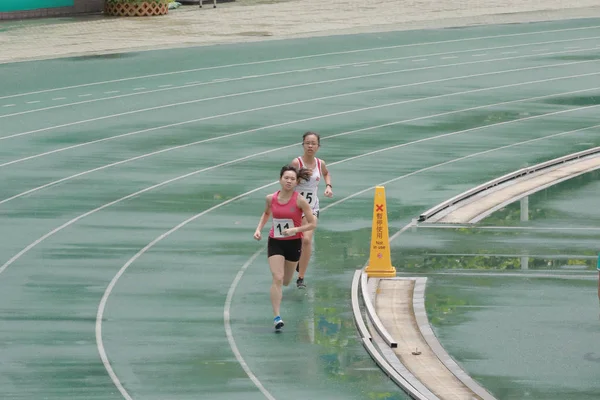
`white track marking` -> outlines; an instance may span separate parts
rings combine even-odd
[[[264,248],[254,253],[254,254],[240,269],[233,281],[228,291],[224,309],[224,323],[226,335],[231,349],[236,358],[248,376],[267,399],[272,400],[276,400],[264,387],[258,378],[254,374],[249,367],[242,356],[236,344],[231,326],[230,313],[231,305],[236,288],[246,270],[262,252]]]
[[[159,236],[139,251],[125,263],[113,278],[105,291],[99,306],[96,321],[96,336],[98,349],[103,363],[115,385],[127,400],[131,399],[114,372],[104,348],[101,331],[104,310],[106,303],[119,279],[134,262],[152,247],[162,240],[189,223],[210,212],[265,188],[272,186],[278,182],[273,182],[242,194],[223,202],[189,218]],[[229,317],[230,313],[230,306],[238,283],[245,271],[264,249],[260,249],[243,265],[229,289],[224,312],[227,337],[232,350],[244,370],[255,385],[270,400],[275,400],[272,396],[264,387],[260,381],[250,369],[238,349],[232,334]],[[451,160],[410,173],[381,183],[375,186],[381,186],[422,172],[458,161],[499,150],[574,132],[580,130],[575,130],[529,140],[476,153]],[[374,189],[375,185],[364,190],[346,197],[323,208],[323,211],[358,195]],[[346,159],[328,164],[332,166],[347,161]]]
[[[149,191],[203,172],[209,171],[220,167],[220,166],[233,163],[235,161],[229,161],[224,163],[208,167],[175,177],[130,194],[89,211],[65,223],[44,235],[31,243],[0,267],[0,274],[6,270],[9,266],[34,247],[49,237],[80,220],[101,210]],[[505,125],[516,121],[506,121],[500,123],[471,128],[466,130],[444,134],[434,137],[421,139],[411,142],[369,152],[358,156],[354,156],[337,162],[330,163],[330,165],[335,165],[340,163],[406,146],[457,134],[500,125]],[[582,131],[600,126],[599,124],[594,126],[546,136],[540,138],[532,139],[514,144],[500,147],[492,150],[476,153],[432,166],[404,176],[403,177],[411,176],[418,172],[421,172],[471,157],[510,147],[576,132]],[[546,115],[568,112],[600,106],[599,105],[580,107],[575,109],[546,114]],[[348,198],[355,197],[365,191],[350,195]],[[238,160],[251,158],[254,155],[250,155]],[[392,182],[400,178],[395,179],[384,183]],[[371,127],[362,130],[374,129]],[[342,201],[339,201],[332,204],[336,204]]]
[[[205,117],[161,126],[114,136],[54,150],[42,154],[46,155],[94,143],[116,139],[132,135],[196,122],[228,116],[269,109],[317,101],[321,100],[374,92],[421,85],[463,79],[485,76],[495,75],[512,72],[520,72],[526,70],[555,67],[592,62],[599,62],[595,60],[588,60],[557,64],[553,64],[536,67],[530,67],[468,75],[406,84],[346,93],[285,103],[278,104]],[[0,141],[3,140],[57,128],[76,125],[93,121],[101,120],[114,117],[112,116],[99,117],[87,120],[64,124],[56,126],[0,137]],[[373,109],[390,106],[403,103],[401,102],[396,102],[383,105],[368,107],[361,110]],[[119,115],[126,115],[141,112],[141,110],[117,114]],[[159,109],[168,106],[162,106],[144,110],[143,111]],[[205,101],[208,99],[200,99],[191,102]],[[587,75],[584,74],[580,75],[573,75],[572,77]],[[34,158],[40,156],[39,154],[30,157]],[[346,113],[344,112],[337,114],[340,115]],[[19,160],[15,160],[14,162],[20,162]],[[2,165],[10,165],[6,163]]]
[[[123,397],[127,400],[133,400],[121,383],[114,371],[107,357],[102,340],[102,328],[101,323],[97,323],[99,319],[101,322],[102,316],[100,310],[104,311],[104,305],[107,300],[103,297],[100,304],[102,308],[99,307],[97,314],[95,327],[95,331],[97,347],[98,352],[102,362],[110,378]]]
[[[416,47],[434,45],[465,42],[506,37],[513,37],[535,35],[550,33],[576,31],[595,29],[600,28],[600,26],[588,26],[585,27],[548,30],[542,31],[511,34],[494,35],[450,40],[418,43],[351,50],[338,52],[333,52],[309,55],[244,63],[231,64],[199,68],[138,76],[89,83],[42,90],[5,96],[0,97],[0,99],[10,98],[77,88],[142,79],[210,70],[252,65],[256,65],[322,57],[335,55],[359,53],[398,48]],[[566,39],[565,41],[577,40],[578,38],[573,39]]]
[[[45,111],[58,108],[91,103],[153,93],[169,90],[175,90],[218,83],[227,81],[227,82],[264,77],[270,77],[280,75],[313,71],[323,69],[335,69],[346,66],[356,66],[356,62],[348,63],[324,67],[317,67],[268,73],[260,75],[254,75],[235,78],[230,78],[214,79],[210,81],[193,83],[183,85],[158,89],[150,90],[143,92],[137,92],[125,94],[120,95],[70,103],[30,110],[23,111],[4,115],[0,115],[0,118],[16,116],[31,113]],[[498,48],[509,48],[559,42],[564,42],[562,41],[545,42],[504,46],[494,48],[475,49],[447,52],[428,54],[423,56],[437,56],[447,54],[455,54],[486,50],[492,50]],[[591,49],[584,49],[580,50],[570,50],[562,52],[553,52],[541,54],[533,54],[523,55],[515,58],[522,58],[549,55],[583,51]],[[372,63],[382,62],[392,60],[413,59],[414,55],[402,57],[374,60],[369,61]],[[501,58],[472,62],[468,62],[456,64],[449,64],[449,66],[505,60],[508,58]],[[424,69],[437,68],[442,68],[448,65],[434,65]],[[577,39],[578,40],[591,40],[600,38],[599,36]],[[420,69],[409,69],[397,71],[398,72],[414,71]],[[424,59],[420,59],[415,61],[424,61]],[[104,93],[116,93],[116,91]],[[563,40],[570,42],[574,40]],[[516,54],[518,52],[507,52]]]
[[[327,114],[320,116],[314,117],[277,124],[234,133],[214,138],[206,139],[157,151],[134,157],[82,172],[45,184],[10,197],[0,201],[0,205],[15,199],[35,192],[48,187],[94,172],[139,159],[190,146],[217,140],[224,138],[272,128],[328,117],[331,115]],[[410,122],[463,112],[520,102],[536,100],[557,96],[562,96],[575,93],[579,93],[599,89],[597,88],[589,88],[580,90],[522,99],[508,101],[447,112],[388,123],[371,127],[331,135],[323,139],[331,138],[383,127],[392,126],[397,124]],[[549,115],[558,114],[571,111],[570,109],[557,112],[522,118],[493,125],[498,125],[538,118]],[[296,144],[262,152],[257,154],[263,155],[275,151],[279,151],[294,146]],[[435,136],[432,138],[437,138],[464,132],[464,130],[452,133]],[[492,90],[505,87],[505,86],[480,89],[475,89],[475,91],[488,90]],[[451,95],[458,95],[463,94],[466,92],[460,92]],[[527,84],[538,83],[540,81],[532,81]],[[423,141],[431,140],[431,138],[419,139]],[[408,100],[408,102],[420,100],[418,99]],[[479,128],[472,128],[466,131],[468,131]]]
[[[424,172],[440,167],[459,161],[501,150],[534,142],[578,132],[600,127],[600,124],[592,126],[554,134],[524,141],[487,150],[474,153],[427,167],[392,179],[373,186],[361,191],[355,193],[343,199],[337,201],[321,209],[324,211],[328,208],[340,203],[344,202],[351,198],[355,197],[368,191],[372,190],[377,186],[381,186]]]

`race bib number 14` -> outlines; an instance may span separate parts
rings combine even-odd
[[[276,238],[280,238],[284,237],[283,232],[287,229],[294,228],[294,223],[292,219],[281,219],[273,218],[274,236]]]

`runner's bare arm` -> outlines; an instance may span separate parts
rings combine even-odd
[[[332,197],[333,195],[331,180],[331,175],[328,170],[326,166],[326,164],[322,159],[321,162],[321,171],[326,184],[324,195],[327,197]]]
[[[304,224],[299,227],[289,228],[291,229],[286,230],[286,235],[290,235],[290,236],[294,235],[299,232],[303,232],[313,230],[317,227],[317,220],[313,214],[312,215],[312,210],[310,206],[306,200],[302,196],[298,196],[297,205],[303,212],[307,222],[307,224]]]
[[[271,213],[271,207],[272,195],[266,195],[265,209],[260,219],[256,230],[254,234],[254,238],[257,240],[260,240],[262,236],[261,231],[267,223]]]

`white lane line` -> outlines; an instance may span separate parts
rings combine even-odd
[[[4,264],[0,268],[0,274],[27,252],[49,237],[69,226],[84,218],[108,207],[152,190],[203,172],[208,171],[246,159],[251,158],[256,155],[250,155],[239,159],[211,166],[182,175],[176,177],[151,186],[105,204],[78,216],[52,230],[28,245]],[[509,124],[517,121],[506,121],[500,123],[477,127],[472,128],[465,130],[444,134],[433,137],[421,139],[406,143],[373,151],[335,162],[329,164],[334,165],[359,158],[419,143],[437,139],[442,137],[446,137],[466,132]],[[582,131],[600,126],[600,124],[594,126],[550,135],[521,142],[518,144],[524,144],[576,132]],[[495,150],[482,151],[474,154],[474,155],[461,157],[457,159],[441,163],[434,166],[425,168],[418,171],[420,172],[448,164],[455,161],[466,159],[475,155],[486,154]],[[544,116],[599,107],[600,105],[592,105],[575,108],[577,109],[567,110],[545,114]],[[496,150],[514,147],[515,144],[498,147]],[[244,195],[240,195],[229,200],[225,203],[230,202]],[[363,192],[358,192],[348,197],[350,198],[356,196]],[[365,131],[374,128],[370,127],[357,131]],[[252,193],[263,188],[262,187],[246,193]],[[405,177],[414,175],[416,172],[403,176]],[[396,178],[386,182],[387,183],[397,180]],[[278,183],[276,181],[264,187]],[[333,204],[341,203],[341,200],[334,203]],[[530,119],[535,117],[527,117],[526,119]]]
[[[79,97],[89,97],[93,95],[90,93],[86,94],[83,94],[77,96]]]
[[[271,125],[261,127],[207,139],[201,140],[186,144],[172,147],[144,154],[78,173],[25,191],[0,201],[0,205],[24,196],[60,183],[98,171],[155,155],[199,144],[248,133],[319,119],[330,117],[330,114],[323,115]],[[530,101],[557,96],[562,96],[599,89],[597,88],[590,88],[580,90],[522,99],[513,100],[446,112],[442,113],[393,122],[362,129],[334,134],[321,139],[324,140],[377,128],[387,127],[403,123],[411,122],[474,110],[515,103],[526,101]],[[441,97],[460,95],[470,92],[476,91],[493,90],[506,87],[506,85],[502,86],[487,88],[436,96],[433,97]],[[501,123],[499,124],[510,123],[539,118],[547,115],[542,113],[542,115],[526,117]],[[266,154],[272,151],[279,151],[295,145],[290,145],[267,151],[259,154]],[[406,102],[411,102],[431,99],[432,97],[428,97],[423,99],[414,99]],[[540,83],[540,81],[533,81],[526,84]],[[422,141],[431,140],[431,138],[427,138]],[[440,136],[434,136],[433,138],[442,137]],[[458,131],[458,133],[463,133],[463,131]],[[558,111],[561,113],[566,111]]]
[[[131,90],[135,91],[146,90],[146,88],[144,87],[138,87]]]
[[[459,57],[456,56],[444,56],[440,58],[444,60],[447,59],[455,59]]]
[[[224,308],[224,323],[229,344],[236,358],[251,380],[268,399],[272,399],[271,395],[264,387],[260,381],[250,369],[239,351],[233,335],[229,318],[230,314],[231,304],[237,287],[243,275],[247,269],[264,250],[264,247],[255,252],[243,265],[234,279],[229,289]],[[119,271],[103,295],[109,297],[115,284],[129,266],[143,254],[161,240],[168,236],[175,231],[210,211],[211,210],[207,210],[181,223],[156,239],[139,252],[126,263]],[[381,186],[437,167],[479,155],[522,144],[532,142],[530,141],[522,142],[498,148],[472,154],[419,170],[376,185]],[[342,199],[323,208],[322,211],[326,211],[327,209],[358,195],[374,189],[375,185],[360,192]],[[391,241],[412,226],[410,223],[390,238]],[[545,139],[559,135],[564,135],[572,132],[565,132],[541,138],[533,139],[533,141]],[[235,200],[251,194],[258,189],[255,189],[230,200]],[[211,208],[213,209],[228,204],[229,200]],[[119,379],[115,376],[114,384],[119,388],[120,384]],[[97,326],[102,324],[102,318],[97,318]],[[104,357],[109,367],[112,371],[108,357]],[[329,165],[334,165],[345,161],[333,162]],[[102,339],[100,335],[99,342],[97,337],[97,342],[102,344]],[[100,304],[99,309],[104,310],[104,305]],[[275,182],[266,186],[272,186],[278,182]],[[260,189],[266,188],[263,185]]]
[[[7,105],[3,105],[2,107],[7,107],[5,108],[12,107],[16,106],[16,104],[5,104]]]
[[[216,81],[201,82],[193,84],[187,84],[180,86],[151,90],[144,92],[131,93],[85,101],[83,101],[31,110],[10,114],[0,116],[0,118],[10,117],[29,113],[45,111],[51,109],[76,105],[87,104],[93,102],[112,100],[120,98],[171,90],[185,89],[190,87],[208,85],[228,81],[235,81],[258,77],[263,77],[274,76],[319,70],[324,69],[338,69],[341,67],[357,64],[355,62],[325,67],[318,67],[284,71],[234,78],[226,78]],[[446,54],[465,53],[469,52],[502,48],[510,48],[550,43],[554,42],[540,42],[539,43],[523,44],[480,49],[473,49],[458,51],[427,54],[424,56],[436,56]],[[397,58],[390,59],[370,60],[374,63],[388,60],[411,59],[415,56],[406,56]],[[446,66],[454,66],[463,64],[451,64],[447,65],[443,65],[428,67],[426,68],[442,68]],[[480,62],[498,61],[507,59],[499,58]],[[576,40],[591,40],[599,38],[600,37],[592,37]],[[562,53],[551,52],[544,54],[537,55],[547,55],[560,54]],[[519,57],[533,57],[533,55],[529,54]],[[402,70],[394,72],[400,72],[413,71],[415,70]],[[557,42],[564,42],[564,40],[554,41]],[[581,50],[568,50],[571,51],[583,51]],[[570,42],[574,40],[566,40]],[[516,54],[518,52],[511,52]]]
[[[224,309],[224,323],[227,340],[234,355],[244,371],[255,385],[263,394],[268,400],[275,400],[271,393],[266,389],[247,364],[238,348],[232,331],[230,313],[233,297],[238,284],[246,270],[263,251],[267,247],[257,250],[239,270],[228,291]],[[102,319],[99,319],[101,325]]]
[[[40,102],[39,100],[35,100],[33,101],[27,101],[26,104],[33,104],[40,103]]]
[[[114,91],[105,91],[104,94],[113,94],[121,92],[118,90],[112,90]]]
[[[324,211],[328,208],[364,193],[375,188],[377,186],[382,186],[414,175],[450,164],[455,162],[460,161],[481,155],[513,147],[531,143],[547,139],[566,135],[591,129],[600,127],[600,123],[592,126],[569,131],[557,133],[507,145],[488,150],[478,152],[447,161],[415,171],[405,175],[403,175],[370,187],[362,191],[357,192],[343,199],[337,201],[321,209]],[[598,106],[591,106],[596,107]]]
[[[53,101],[65,100],[67,98],[65,97],[59,97],[55,98],[52,98]]]
[[[413,59],[410,61],[416,62],[420,62],[427,61],[427,59],[426,59],[420,58],[422,59]]]
[[[166,126],[161,126],[140,131],[135,131],[120,135],[95,140],[49,151],[7,162],[0,164],[0,168],[14,164],[73,149],[97,143],[104,142],[127,136],[161,129]],[[457,93],[449,93],[442,95],[425,97],[417,99],[405,100],[369,107],[329,114],[328,116],[344,115],[356,112],[376,109],[431,99],[454,96]],[[498,87],[474,89],[466,92],[458,92],[461,94],[487,91],[502,88],[519,86],[565,79],[567,77],[557,77],[543,80],[526,82],[504,85]],[[198,121],[211,119],[248,112],[250,110],[243,110],[236,112],[201,118],[193,121]],[[326,96],[325,99],[339,97],[356,94],[356,92],[349,93],[330,96]],[[311,101],[322,100],[323,98],[298,101],[286,104],[298,104]],[[596,75],[600,72],[569,76],[568,78]],[[378,89],[363,91],[361,92],[368,92],[380,90],[388,90],[396,87],[385,87]],[[169,126],[178,126],[190,123],[190,121],[185,121],[168,125]],[[599,89],[597,87],[575,91],[576,93]],[[278,107],[282,105],[265,106],[258,109],[265,109]],[[229,134],[218,137],[223,139],[237,134]],[[399,86],[409,86],[422,84],[424,83],[413,83]],[[550,96],[539,96],[545,98]],[[309,119],[316,119],[314,117]],[[215,138],[210,140],[216,140]]]
[[[325,53],[259,61],[206,67],[161,73],[152,74],[102,81],[62,87],[10,95],[0,97],[0,99],[24,96],[35,94],[99,85],[142,79],[201,71],[252,65],[257,65],[295,60],[323,57],[345,54],[352,54],[390,49],[415,47],[464,42],[507,37],[513,37],[537,35],[549,33],[564,32],[587,30],[598,29],[600,26],[587,26],[585,27],[547,30],[541,31],[510,34],[495,35],[439,41],[387,46]],[[573,39],[564,39],[564,41],[574,41],[581,38],[575,38]]]
[[[100,310],[104,311],[106,300],[103,295],[97,315],[95,327],[95,332],[97,347],[98,352],[102,362],[110,378],[123,397],[127,400],[133,400],[127,391],[123,386],[114,371],[108,359],[102,340],[102,329],[101,322],[99,323],[102,319],[102,314]]]
[[[104,348],[101,332],[102,322],[104,315],[105,305],[119,279],[134,262],[156,244],[191,222],[215,210],[267,187],[275,185],[276,181],[231,198],[185,220],[156,238],[139,251],[124,264],[113,278],[104,293],[98,308],[96,323],[96,337],[98,349],[101,354],[102,361],[106,369],[114,373],[109,373],[117,389],[123,387],[118,377],[114,372]],[[238,349],[231,330],[229,317],[231,304],[238,283],[245,271],[262,252],[264,247],[253,254],[250,258],[241,268],[229,289],[224,310],[224,321],[229,344],[237,359],[241,363],[242,367],[252,381],[263,394],[270,400],[275,400],[272,396],[248,366]],[[321,209],[325,211],[332,207],[358,195],[374,189],[377,186],[381,186],[445,165],[476,156],[535,141],[575,132],[571,131],[525,141],[480,152],[457,158],[397,177],[348,196]],[[341,160],[329,164],[332,166],[348,160]],[[125,393],[121,392],[124,396],[129,396],[124,388]],[[226,329],[229,324],[229,330]]]
[[[136,110],[83,120],[63,124],[19,133],[6,136],[1,136],[0,140],[4,140],[12,138],[69,126],[70,126],[127,115],[171,107],[219,99],[273,91],[320,84],[358,79],[369,77],[395,74],[403,72],[425,70],[439,68],[439,66],[430,66],[408,69],[361,75],[293,85],[237,93],[193,100]],[[581,61],[574,61],[557,64],[551,64],[506,70],[489,72],[480,74],[472,74],[464,76],[447,78],[431,81],[379,88],[352,93],[366,93],[370,91],[387,90],[394,88],[405,87],[421,84],[443,82],[452,80],[477,77],[512,72],[517,72],[534,69],[560,67],[572,65],[576,65],[600,61],[600,60],[585,60]],[[511,58],[493,59],[452,64],[445,64],[443,67],[455,66],[518,58],[525,56]],[[294,104],[298,103],[283,103],[283,105],[267,106],[272,107]],[[199,121],[199,119],[187,121],[187,123]],[[240,112],[248,112],[251,110],[244,110]],[[5,116],[16,115],[14,114],[6,114]],[[314,99],[305,101],[316,101]],[[90,103],[96,100],[89,100]],[[325,97],[319,99],[325,99]]]

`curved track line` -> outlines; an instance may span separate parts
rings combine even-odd
[[[256,251],[240,269],[228,291],[223,315],[225,331],[230,347],[236,358],[245,372],[255,385],[265,396],[269,400],[276,400],[266,389],[252,371],[245,361],[238,348],[233,333],[231,326],[230,313],[230,308],[237,285],[241,279],[246,270],[263,251],[266,247]]]
[[[40,132],[102,120],[172,107],[193,104],[207,101],[282,90],[293,88],[304,87],[328,83],[339,82],[381,76],[396,74],[404,72],[411,72],[441,68],[484,63],[498,61],[504,61],[537,56],[562,54],[594,50],[597,48],[590,49],[578,49],[559,52],[543,53],[532,55],[519,56],[467,62],[405,69],[346,77],[320,81],[284,86],[230,94],[175,103],[136,110],[62,124],[44,128],[4,136],[0,136],[0,140],[4,140]],[[501,73],[522,71],[534,69],[558,67],[563,66],[576,65],[600,61],[600,58],[591,60],[575,61],[556,64],[551,64],[478,74],[467,75],[473,77],[491,75]],[[252,109],[238,111],[237,114],[293,104],[297,104],[296,102],[279,104]],[[224,116],[235,115],[235,112],[218,116],[214,116],[182,122],[187,123]],[[392,89],[405,86],[393,86],[383,88],[371,89],[363,92]],[[460,79],[463,77],[453,77],[429,82],[441,82],[447,80]],[[417,82],[407,86],[422,84]],[[312,101],[316,101],[309,99],[299,102]],[[11,113],[0,118],[11,116]],[[330,98],[328,97],[323,97],[319,99]],[[340,96],[335,94],[333,97]]]
[[[537,100],[550,97],[560,96],[600,89],[598,88],[589,88],[580,90],[509,101],[474,107],[404,120],[397,121],[393,122],[335,134],[322,138],[324,140],[355,133],[410,122],[463,112],[525,101]],[[113,163],[69,176],[20,193],[0,201],[0,205],[51,186],[107,168],[150,156],[218,139],[219,138],[212,138],[186,144],[149,153]],[[240,135],[245,133],[254,132],[270,128],[282,126],[326,117],[329,115],[325,115],[273,125],[235,133],[229,135]],[[292,147],[298,144],[293,144],[265,151],[217,165],[219,167],[239,162],[247,159]],[[422,139],[409,143],[415,143],[464,132],[465,131],[458,131]],[[456,93],[457,94],[462,94],[475,91],[491,90],[508,86],[520,85],[522,84],[512,84],[490,88],[478,89],[471,91]],[[537,116],[527,117],[504,122],[500,124],[526,120],[548,115],[552,115],[555,113],[550,113]],[[425,99],[454,95],[456,94],[446,94],[448,95],[433,96]],[[534,81],[523,84],[538,83],[541,81]],[[418,99],[406,101],[408,102],[417,101],[421,99]],[[568,112],[568,110],[556,112],[557,113]],[[562,78],[553,78],[549,80],[564,79]]]
[[[170,91],[194,87],[233,82],[252,79],[305,72],[356,65],[357,61],[352,63],[334,64],[317,67],[276,72],[231,78],[223,78],[217,81],[209,81],[164,88],[150,90],[113,96],[70,103],[17,112],[10,114],[0,115],[1,118],[33,113],[59,108],[70,107],[77,105],[141,95],[166,91]],[[572,42],[598,39],[600,36],[594,36],[590,37],[531,43],[464,50],[424,54],[416,56],[415,55],[382,59],[370,60],[364,60],[359,63],[378,63],[382,62],[426,57],[441,56],[451,54],[458,54],[511,48],[515,48],[529,46]],[[529,56],[536,56],[544,54],[532,54]]]
[[[464,79],[476,77],[494,75],[518,71],[541,68],[548,68],[556,66],[562,66],[562,64],[539,67],[530,67],[519,69],[508,70],[464,76],[398,85],[394,86],[340,94],[267,106],[246,110],[238,111],[186,121],[180,122],[109,137],[69,146],[3,163],[0,167],[2,167],[53,154],[93,144],[117,139],[142,133],[159,130],[164,128],[184,125],[195,122],[267,109],[275,108],[304,103],[365,93],[372,92],[395,89],[401,87],[406,87],[422,85],[460,79]],[[453,95],[453,93],[442,95],[389,103],[330,114],[326,116],[332,116],[343,115],[363,111],[388,107],[405,103]],[[548,78],[547,80],[533,81],[531,82],[544,82],[563,79],[594,75],[598,73],[589,73],[564,77]],[[243,133],[239,132],[205,140],[212,141],[239,135]],[[509,87],[529,84],[529,82],[522,83],[510,84],[493,88]],[[482,91],[491,90],[491,88],[474,89],[471,93]],[[596,62],[596,60],[587,61],[574,62],[579,63]],[[32,132],[27,132],[19,135],[27,134]],[[0,136],[0,140],[4,139]]]
[[[133,400],[125,389],[120,382],[111,365],[106,355],[103,344],[101,340],[102,335],[101,324],[99,325],[96,321],[95,332],[98,352],[104,366],[111,380],[124,398],[127,400]],[[97,314],[97,320],[103,318]],[[104,296],[100,302],[105,301]],[[97,340],[100,339],[100,341]]]
[[[105,204],[76,217],[47,233],[33,242],[23,249],[0,267],[0,274],[6,270],[9,266],[34,247],[56,233],[82,219],[101,210],[154,189],[186,178],[200,173],[215,169],[221,166],[234,163],[236,160],[208,167],[185,174],[146,188]],[[493,124],[471,128],[464,130],[448,133],[401,144],[373,151],[352,157],[336,162],[329,164],[334,165],[344,162],[378,153],[440,138],[481,129],[504,125],[525,120],[540,118],[551,115],[555,115],[592,108],[600,107],[600,105],[593,105],[581,107],[534,116]],[[239,160],[251,158],[254,155],[248,155]],[[373,129],[373,127],[360,129],[362,131]],[[418,119],[425,119],[429,117],[422,117]]]
[[[130,399],[129,395],[112,369],[104,348],[101,332],[102,321],[106,303],[113,289],[120,278],[131,264],[157,243],[189,223],[212,211],[267,187],[275,185],[277,181],[236,196],[189,218],[159,236],[139,251],[124,264],[111,281],[105,292],[99,305],[96,322],[97,344],[104,366],[112,372],[111,378],[114,384],[118,387],[126,399]],[[585,130],[600,126],[600,124],[594,126],[545,136],[470,154],[431,166],[391,179],[348,196],[321,209],[325,211],[334,206],[373,189],[377,186],[381,186],[436,168],[466,159],[504,149]],[[232,348],[238,360],[242,360],[245,372],[250,372],[253,382],[269,400],[274,399],[247,365],[238,349],[232,334],[230,344],[233,343],[237,352]],[[227,298],[231,301],[225,304],[230,306],[237,285],[245,271],[252,262],[265,248],[260,248],[241,268],[229,289]],[[224,314],[229,322],[230,309],[225,307]],[[330,164],[331,166],[345,162],[350,159],[344,159]]]
[[[451,160],[436,164],[432,166],[420,169],[416,171],[403,175],[400,177],[394,178],[355,193],[328,205],[321,209],[324,211],[330,207],[346,201],[361,194],[373,189],[377,186],[382,186],[396,181],[402,179],[446,165],[459,161],[500,150],[531,143],[547,139],[561,136],[600,127],[600,123],[592,126],[545,136],[495,148],[493,149],[477,152],[472,154]]]
[[[270,183],[234,197],[208,209],[183,222],[156,238],[142,249],[124,265],[112,279],[104,293],[100,302],[97,313],[95,328],[97,347],[102,362],[113,382],[125,399],[132,400],[132,399],[114,372],[111,365],[104,347],[102,337],[102,323],[105,307],[111,292],[119,279],[130,265],[140,256],[160,241],[193,220],[234,201],[247,196],[247,194],[256,192],[274,184]],[[275,400],[250,370],[242,357],[243,365],[247,366],[244,369],[246,373],[250,372],[249,377],[254,376],[253,382],[269,400]]]
[[[586,26],[588,27],[571,28],[509,34],[484,36],[471,38],[455,39],[451,40],[417,43],[389,46],[325,53],[303,56],[292,57],[243,63],[231,64],[209,67],[205,67],[193,69],[161,73],[96,82],[37,91],[11,95],[3,96],[0,99],[12,98],[36,94],[52,92],[62,90],[106,84],[161,76],[165,76],[217,69],[236,67],[240,66],[255,65],[321,57],[335,55],[356,53],[408,47],[414,47],[443,44],[507,37],[523,36],[549,33],[596,29],[600,28],[600,26]]]

